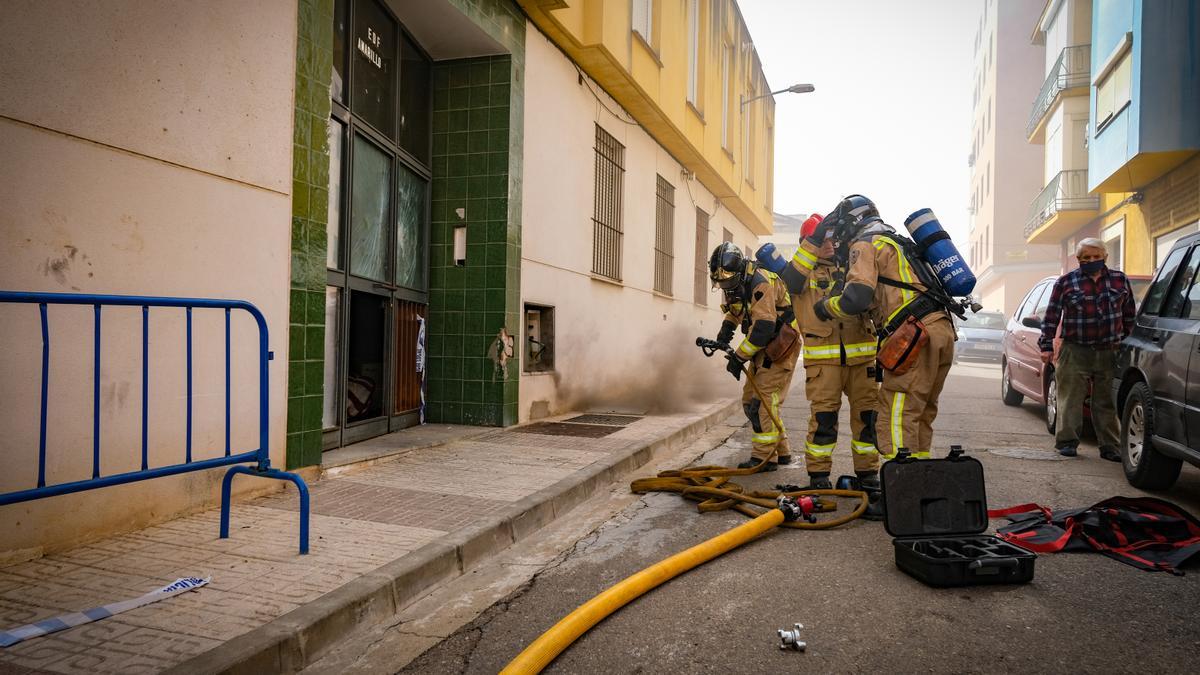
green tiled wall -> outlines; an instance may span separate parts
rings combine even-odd
[[[519,57],[506,55],[439,63],[434,68],[434,120],[429,355],[427,415],[431,421],[506,426],[517,421],[518,358],[509,360],[506,373],[500,371],[489,354],[502,328],[512,336],[520,333],[520,208],[519,201],[522,127]],[[461,225],[467,228],[467,265],[457,267],[453,256],[453,230]]]
[[[327,127],[330,111],[329,87],[332,65],[333,0],[299,0],[295,109],[289,339],[286,465],[290,468],[319,464],[321,456],[321,434],[326,266],[326,230],[328,211],[329,157]]]
[[[510,55],[435,63],[434,68],[434,144],[428,364],[427,421],[508,426],[516,422],[519,361],[510,360],[507,376],[497,374],[487,349],[502,326],[519,335],[520,204],[525,16],[511,0],[447,0],[507,49]],[[333,0],[299,0],[294,157],[290,331],[288,372],[287,467],[319,464],[321,456],[326,246],[329,164],[327,131],[332,50]],[[452,258],[453,227],[460,222],[468,225],[468,266],[456,267]],[[454,212],[459,208],[465,209],[463,221]]]

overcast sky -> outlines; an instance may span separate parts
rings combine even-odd
[[[860,193],[874,200],[885,220],[901,229],[908,214],[920,208],[931,207],[964,252],[968,229],[970,127],[972,112],[973,41],[983,0],[738,0],[771,87],[777,90],[796,83],[813,83],[817,91],[807,94],[782,94],[776,97],[775,210],[782,213],[829,212],[845,194]]]

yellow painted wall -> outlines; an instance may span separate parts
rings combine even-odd
[[[1132,193],[1105,193],[1100,195],[1100,213],[1108,213],[1099,223],[1099,232],[1125,218],[1125,227],[1122,242],[1122,271],[1128,274],[1139,275],[1150,275],[1154,272],[1153,261],[1154,249],[1141,208],[1138,204],[1132,203],[1117,207],[1121,202],[1130,197]]]
[[[689,59],[688,42],[689,11],[693,4],[687,0],[653,0],[653,31],[648,42],[633,31],[630,0],[517,0],[533,23],[602,87],[715,196],[757,236],[771,233],[774,103],[769,97],[744,106],[751,119],[750,142],[744,142],[743,118],[739,112],[739,95],[762,95],[769,90],[745,24],[734,0],[706,0],[696,3],[700,13],[700,72],[696,106],[688,102]],[[724,45],[730,45],[736,58],[730,74],[728,142],[722,144],[722,57]]]

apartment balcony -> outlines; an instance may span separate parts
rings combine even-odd
[[[1027,137],[1030,143],[1044,143],[1044,133],[1045,121],[1057,100],[1061,97],[1089,94],[1090,81],[1090,44],[1067,47],[1063,50],[1047,77],[1033,105],[1030,118],[1027,124]]]
[[[968,154],[968,167],[974,167],[976,159],[976,155],[974,151]]]
[[[1058,244],[1095,217],[1100,209],[1100,197],[1088,193],[1087,170],[1069,170],[1058,173],[1032,202],[1030,215],[1023,233],[1028,244]]]

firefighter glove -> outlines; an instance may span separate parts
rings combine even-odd
[[[815,315],[822,321],[830,321],[834,318],[827,308],[827,299],[822,299],[815,303],[813,307]]]
[[[726,354],[727,362],[727,371],[740,381],[743,370],[742,364],[745,362],[734,354]]]
[[[720,329],[716,337],[716,341],[723,344],[723,346],[728,347],[733,338],[736,327],[736,324],[730,321],[723,321]]]

